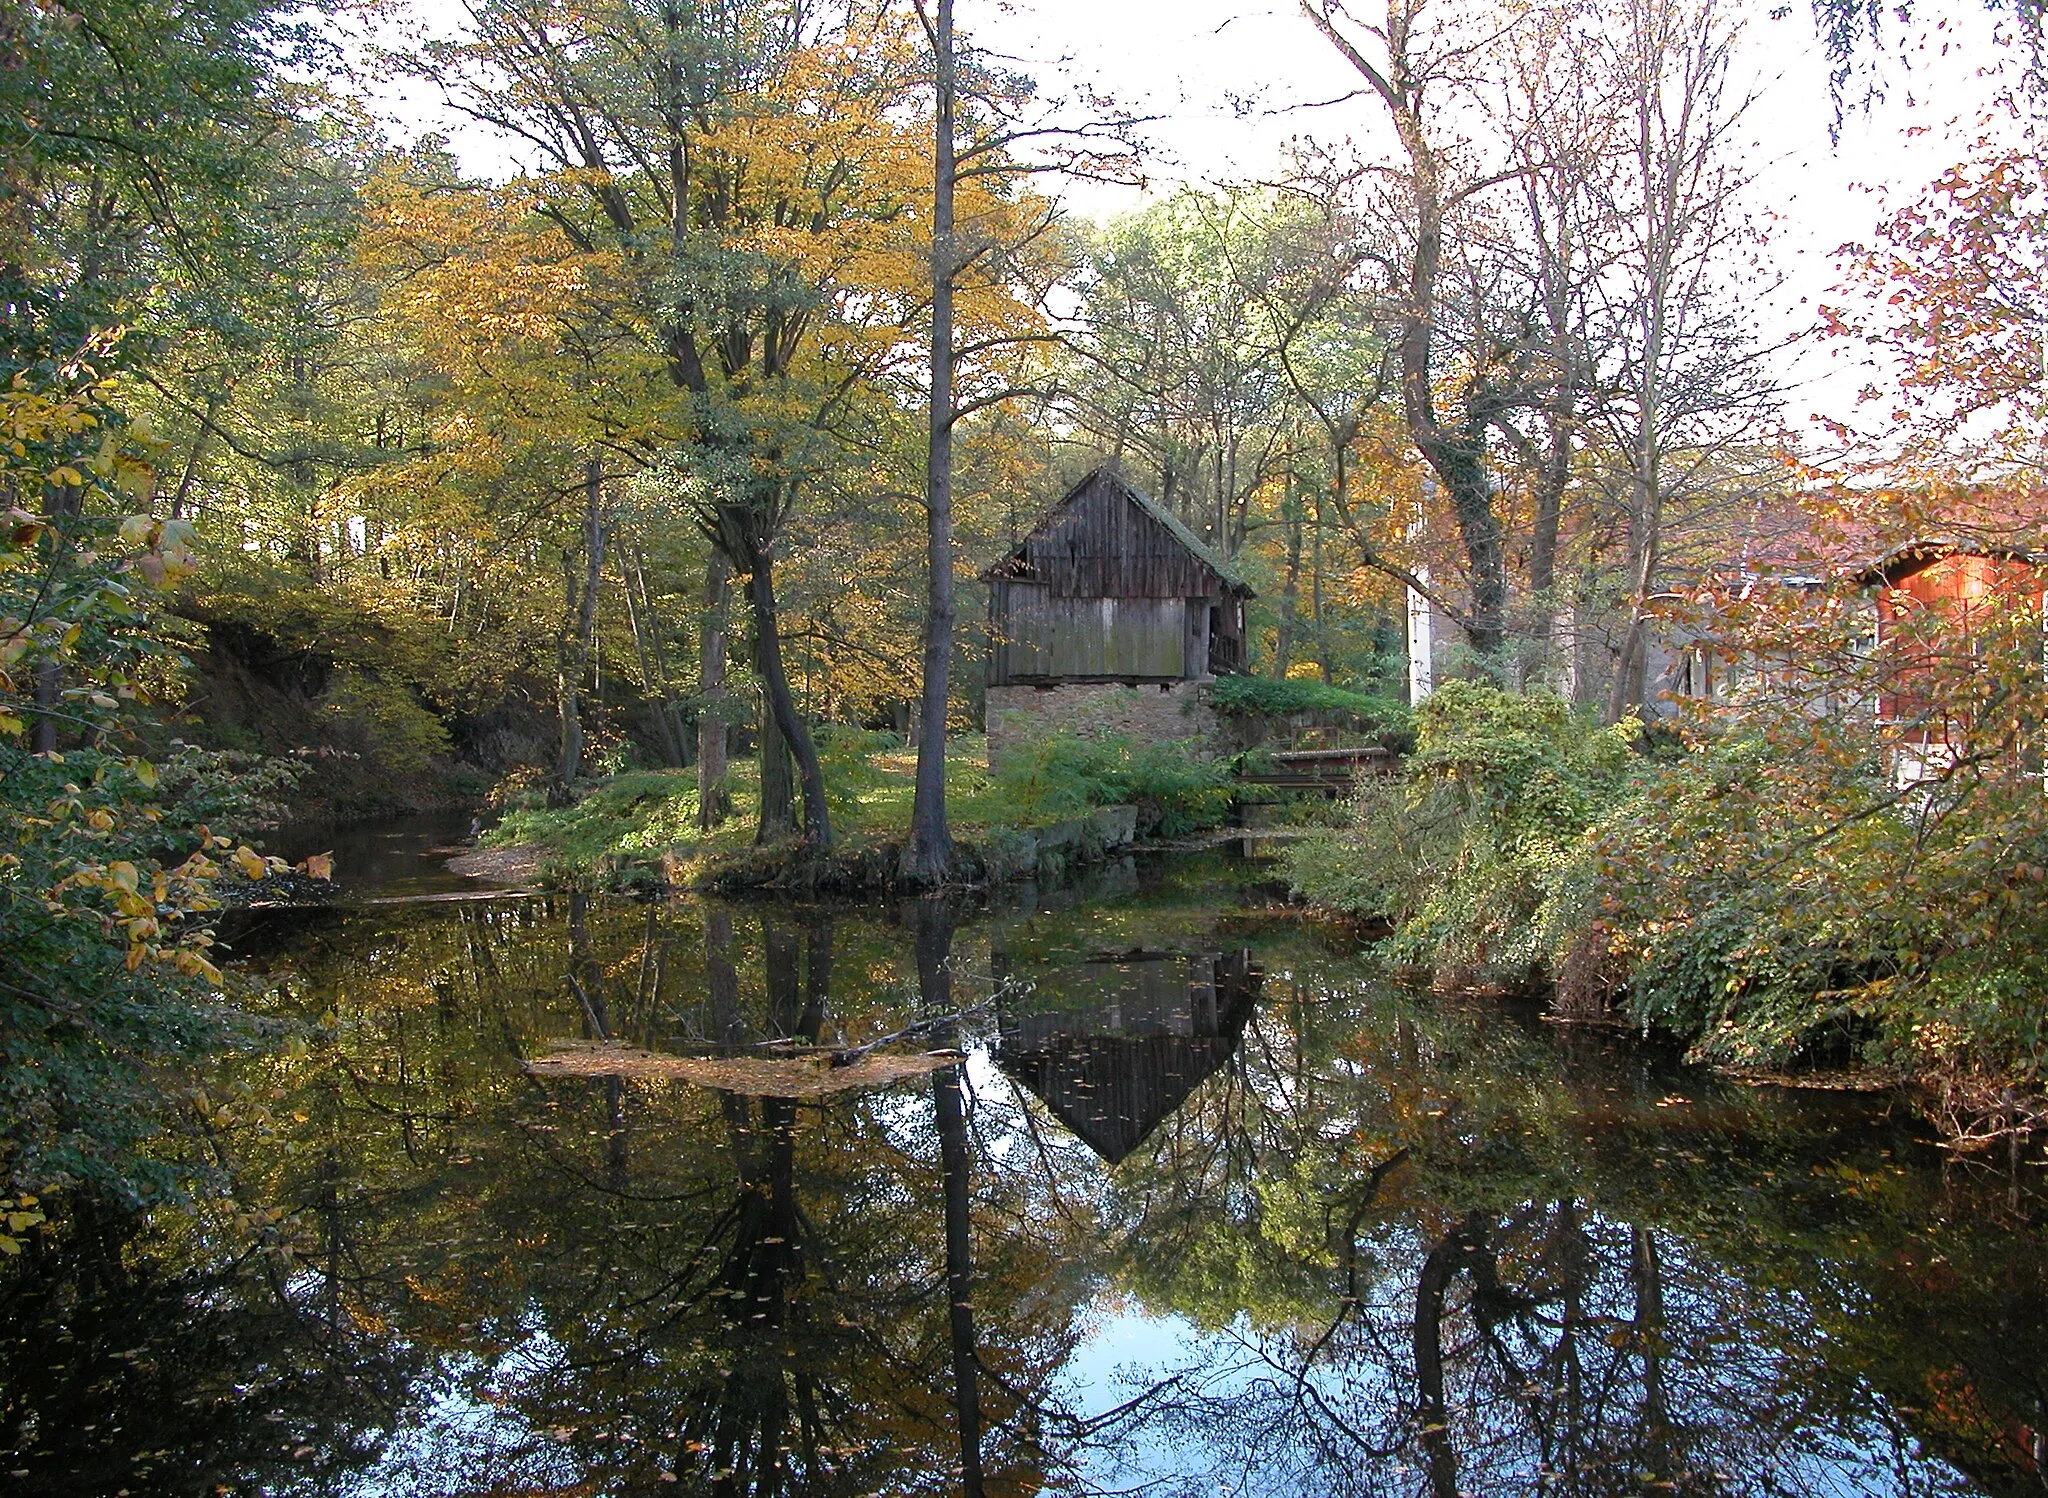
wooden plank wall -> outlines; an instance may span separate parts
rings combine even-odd
[[[1029,576],[1063,598],[1222,598],[1226,592],[1223,582],[1170,532],[1100,476],[1067,507],[1051,527],[1022,547]]]
[[[992,598],[996,635],[989,681],[997,685],[1037,679],[1123,679],[1178,680],[1187,676],[1186,603],[1180,598],[1060,597],[1044,586],[999,580],[993,584]]]

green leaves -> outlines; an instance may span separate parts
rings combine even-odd
[[[1310,838],[1283,859],[1293,889],[1313,901],[1396,924],[1389,953],[1476,981],[1520,986],[1544,966],[1562,963],[1585,919],[1592,874],[1595,825],[1632,794],[1639,722],[1601,728],[1549,693],[1514,695],[1474,681],[1448,681],[1416,713],[1417,741],[1403,783],[1365,788],[1352,829]]]

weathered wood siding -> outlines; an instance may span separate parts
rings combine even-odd
[[[1129,500],[1115,481],[1100,473],[1021,545],[1015,575],[1045,586],[1055,597],[1176,599],[1226,596],[1227,583],[1162,525]]]
[[[1188,607],[1182,598],[1063,597],[1040,585],[998,580],[991,585],[995,634],[991,680],[998,683],[1054,679],[1125,679],[1178,680],[1190,674],[1187,635]]]
[[[1143,683],[1191,680],[1244,668],[1243,606],[1251,591],[1186,528],[1106,469],[1081,481],[1006,558],[984,574],[990,585],[991,686],[1113,681]]]

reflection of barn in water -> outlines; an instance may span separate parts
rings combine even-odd
[[[1065,969],[1038,979],[1031,1012],[1002,1011],[996,1060],[1003,1070],[1035,1095],[1073,1133],[1110,1164],[1123,1160],[1206,1079],[1229,1062],[1256,1002],[1261,976],[1247,949],[1219,954],[1136,954],[1094,960],[1081,969]]]

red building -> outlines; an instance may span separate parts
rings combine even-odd
[[[2045,557],[2016,546],[1961,538],[1920,540],[1895,549],[1858,571],[1856,580],[1871,591],[1876,607],[1875,644],[1884,674],[1877,712],[1894,746],[1895,772],[1901,780],[1920,779],[1953,763],[1971,742],[1970,692],[1962,688],[1988,652],[2026,643],[2031,659],[2040,660]]]

